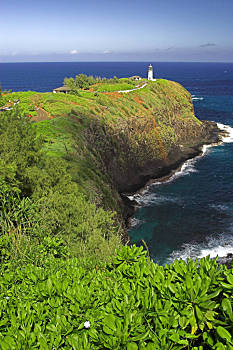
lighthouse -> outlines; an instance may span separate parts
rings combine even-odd
[[[148,68],[148,80],[154,81],[157,80],[153,78],[153,68],[151,64],[150,64]]]

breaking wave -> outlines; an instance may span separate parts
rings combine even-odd
[[[233,141],[233,128],[228,125],[223,124],[219,123],[217,123],[218,128],[223,131],[227,133],[226,134],[225,136],[222,136],[222,139],[223,143],[232,143]]]
[[[155,181],[151,184],[145,187],[145,189],[139,193],[132,195],[131,195],[127,197],[131,200],[135,200],[141,205],[148,205],[152,203],[160,203],[166,201],[177,201],[173,197],[169,197],[163,198],[156,196],[156,193],[151,193],[151,188],[164,184],[169,183],[180,177],[188,175],[191,173],[196,173],[199,171],[195,168],[195,164],[199,158],[200,158],[207,153],[208,149],[212,147],[214,145],[204,145],[202,149],[202,154],[186,161],[183,164],[174,174],[170,176],[166,179],[163,179]]]
[[[195,100],[193,101],[198,100],[204,100],[204,98],[202,97],[192,97],[192,100]]]
[[[130,222],[130,226],[133,227],[137,227],[143,223],[145,222],[142,220],[140,220],[136,218],[132,218]]]
[[[179,259],[188,260],[186,259],[191,258],[196,259],[194,258],[200,259],[204,257],[209,256],[212,258],[219,257],[224,257],[229,254],[233,254],[233,236],[229,234],[221,234],[216,237],[214,236],[207,237],[205,241],[200,243],[191,242],[182,244],[181,248],[172,252],[169,257],[167,263],[172,263],[174,260]]]
[[[162,205],[162,204],[170,202],[171,203],[176,203],[180,202],[180,199],[177,198],[171,195],[172,196],[166,195],[168,196],[163,196],[159,195],[156,193],[152,193],[148,191],[142,195],[140,195],[136,196],[135,200],[137,201],[140,206],[149,206],[153,204],[154,206],[157,205]]]

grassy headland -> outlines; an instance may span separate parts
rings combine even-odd
[[[90,90],[79,90],[79,95],[26,92],[13,93],[4,97],[6,104],[9,99],[15,101],[20,100],[18,106],[20,113],[29,116],[33,122],[38,134],[44,138],[43,149],[47,154],[60,157],[69,156],[75,157],[75,163],[79,168],[76,175],[83,179],[82,172],[80,168],[84,158],[91,163],[94,156],[95,170],[101,172],[103,176],[110,176],[117,185],[117,191],[127,190],[127,182],[130,183],[128,172],[129,168],[136,169],[135,173],[137,177],[137,171],[155,160],[164,162],[164,166],[169,160],[169,155],[182,145],[181,150],[202,143],[205,134],[208,139],[208,130],[204,130],[206,126],[194,116],[193,106],[190,94],[180,85],[174,82],[161,79],[149,84],[143,89],[123,94],[117,92],[97,93],[92,91],[95,89],[99,90],[101,86],[108,86],[110,90],[114,87],[122,89],[122,83],[109,84],[105,83],[98,83],[90,86]],[[130,82],[123,82],[129,86],[136,87]],[[82,155],[77,152],[77,148],[81,151]]]

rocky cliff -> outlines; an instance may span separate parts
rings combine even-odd
[[[200,154],[203,145],[219,141],[219,131],[215,122],[200,121],[195,117],[191,95],[179,84],[171,81],[159,80],[154,83],[150,83],[147,87],[141,90],[126,94],[111,93],[99,96],[96,100],[99,111],[91,120],[85,132],[85,136],[89,145],[95,152],[99,170],[107,175],[113,190],[121,194],[125,204],[124,213],[125,219],[132,214],[131,206],[124,194],[134,192],[141,188],[151,179],[167,175],[182,164],[185,160]]]

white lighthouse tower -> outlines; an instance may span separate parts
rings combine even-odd
[[[157,80],[153,78],[153,68],[151,64],[150,64],[148,68],[148,80],[154,81]]]

